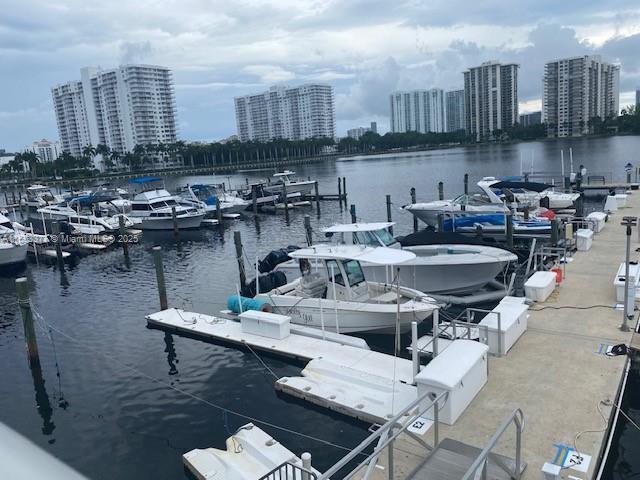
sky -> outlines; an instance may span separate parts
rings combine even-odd
[[[597,54],[620,65],[621,107],[634,102],[634,90],[640,87],[640,1],[634,0],[305,0],[0,0],[0,149],[17,150],[40,138],[58,139],[50,91],[54,85],[79,78],[81,66],[111,67],[124,63],[145,63],[169,66],[174,72],[179,134],[183,140],[214,141],[236,133],[233,96],[263,91],[273,84],[296,85],[311,82],[324,82],[335,86],[338,136],[344,135],[347,129],[377,121],[381,133],[389,129],[389,93],[395,90],[439,87],[445,90],[463,88],[463,70],[489,60],[519,63],[519,95],[521,112],[539,110],[544,62],[572,55]]]

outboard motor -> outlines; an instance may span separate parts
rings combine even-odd
[[[258,269],[260,273],[264,273],[271,272],[276,266],[289,260],[290,260],[289,253],[301,249],[297,246],[291,245],[285,248],[271,251],[264,259],[258,262]]]
[[[286,276],[282,271],[276,271],[258,277],[259,285],[259,291],[263,293],[267,292],[284,285],[288,282]],[[242,288],[241,292],[241,296],[253,298],[256,294],[256,280],[254,279]]]

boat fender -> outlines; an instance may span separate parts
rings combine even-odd
[[[244,297],[236,295],[228,296],[227,303],[228,309],[237,314],[250,310],[253,310],[265,312],[271,312],[272,308],[270,304],[262,300]]]

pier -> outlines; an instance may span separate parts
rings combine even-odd
[[[441,437],[483,448],[505,417],[518,408],[524,413],[526,424],[523,437],[522,458],[529,465],[521,477],[525,480],[538,480],[544,463],[569,463],[576,455],[576,446],[584,460],[583,464],[565,471],[575,479],[596,478],[598,467],[606,449],[608,432],[620,400],[620,392],[628,361],[628,356],[609,357],[605,354],[608,347],[620,343],[629,344],[633,333],[620,331],[623,313],[615,307],[617,297],[612,282],[620,264],[624,262],[626,243],[625,228],[620,224],[623,216],[637,211],[640,206],[640,195],[634,194],[628,197],[627,207],[610,216],[603,231],[595,235],[592,248],[586,252],[576,252],[571,263],[566,265],[566,278],[547,300],[531,307],[527,330],[505,357],[490,359],[488,382],[464,413],[453,426],[440,425]],[[404,433],[395,442],[395,459],[392,478],[400,479],[409,478],[423,463],[428,454],[416,441]],[[492,452],[505,455],[513,455],[512,435],[506,435]],[[379,457],[379,467],[371,478],[388,479],[387,454]],[[632,252],[637,246],[638,235],[632,234]],[[629,325],[633,331],[637,314]]]

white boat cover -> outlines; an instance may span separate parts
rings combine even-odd
[[[288,255],[292,258],[297,259],[302,258],[324,260],[356,260],[360,262],[365,262],[378,265],[396,265],[404,263],[417,257],[414,253],[406,251],[384,247],[365,247],[357,245],[318,245],[292,252]]]

